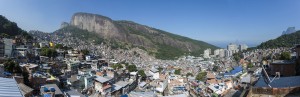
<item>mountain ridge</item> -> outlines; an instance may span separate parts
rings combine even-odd
[[[193,39],[183,36],[175,34],[165,31],[144,25],[132,21],[124,20],[113,20],[108,17],[96,14],[85,13],[83,12],[78,12],[73,15],[71,19],[69,27],[76,27],[80,29],[85,30],[81,34],[88,33],[92,33],[98,36],[98,38],[103,42],[112,45],[116,45],[116,47],[137,47],[141,48],[145,50],[151,54],[154,54],[157,58],[164,59],[173,59],[177,57],[181,56],[185,54],[190,54],[195,56],[199,56],[204,52],[202,51],[208,48],[214,49],[219,48],[203,41]],[[54,32],[63,31],[64,30],[58,30]],[[79,34],[81,33],[77,33],[75,34]]]

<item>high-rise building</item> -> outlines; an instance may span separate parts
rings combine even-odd
[[[204,50],[203,58],[204,57],[205,58],[209,58],[209,56],[211,53],[211,49],[208,49]]]
[[[249,47],[245,44],[240,44],[239,47],[240,52],[241,51],[249,49],[247,48]]]
[[[232,51],[230,52],[234,53],[238,52],[238,46],[236,44],[230,43],[231,44],[227,45],[227,50]]]
[[[4,57],[5,49],[5,47],[4,49],[5,45],[2,39],[0,39],[0,57]]]
[[[219,57],[223,58],[224,56],[225,58],[225,50],[223,49],[219,49]]]
[[[216,49],[215,51],[214,49],[214,55],[217,56],[220,54],[220,49]]]
[[[3,40],[4,44],[4,48],[5,52],[4,50],[4,56],[9,57],[11,57],[13,49],[13,40],[11,39],[4,38]]]

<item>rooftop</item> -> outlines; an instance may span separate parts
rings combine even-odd
[[[0,76],[0,97],[22,97],[21,91],[20,91],[18,86],[15,80],[14,79],[6,78],[1,78]]]
[[[96,76],[95,80],[101,83],[104,83],[111,80],[113,78],[108,77]]]
[[[275,88],[279,88],[294,87],[300,87],[300,76],[293,76],[289,77],[280,77],[279,79],[275,78],[273,82],[270,83],[270,86]],[[254,86],[255,88],[262,87],[269,87],[264,80],[264,78],[262,77],[260,77],[256,84]],[[269,78],[272,79],[274,78]]]
[[[50,89],[50,88],[54,88],[55,90],[55,95],[63,94],[61,90],[60,90],[56,84],[48,84],[44,85],[44,87]],[[45,90],[43,89],[42,87],[40,90],[41,92]]]
[[[273,64],[284,64],[289,65],[290,64],[294,64],[294,62],[293,61],[285,60],[276,60],[271,63]]]
[[[33,91],[33,89],[29,87],[22,83],[18,84],[18,85],[20,89],[22,94],[24,95]]]

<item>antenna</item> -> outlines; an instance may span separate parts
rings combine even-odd
[[[264,67],[264,65],[262,65],[263,74],[264,76],[265,74],[264,79],[266,83],[269,87],[273,87],[269,84],[273,82],[275,78],[279,79],[280,77],[280,72],[276,72],[275,77],[274,76],[272,80],[270,80],[270,78],[267,73]]]

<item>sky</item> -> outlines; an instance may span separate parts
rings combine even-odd
[[[254,46],[270,39],[273,39],[281,35],[281,33],[289,27],[296,27],[296,29],[300,29],[300,0],[0,0],[0,14],[3,15],[10,20],[16,22],[23,30],[38,30],[46,32],[52,32],[59,29],[61,22],[70,22],[72,15],[77,12],[85,12],[103,15],[111,18],[114,20],[128,20],[145,25],[195,39],[204,41],[220,47],[226,47],[227,44],[231,43],[246,44],[250,46]]]

